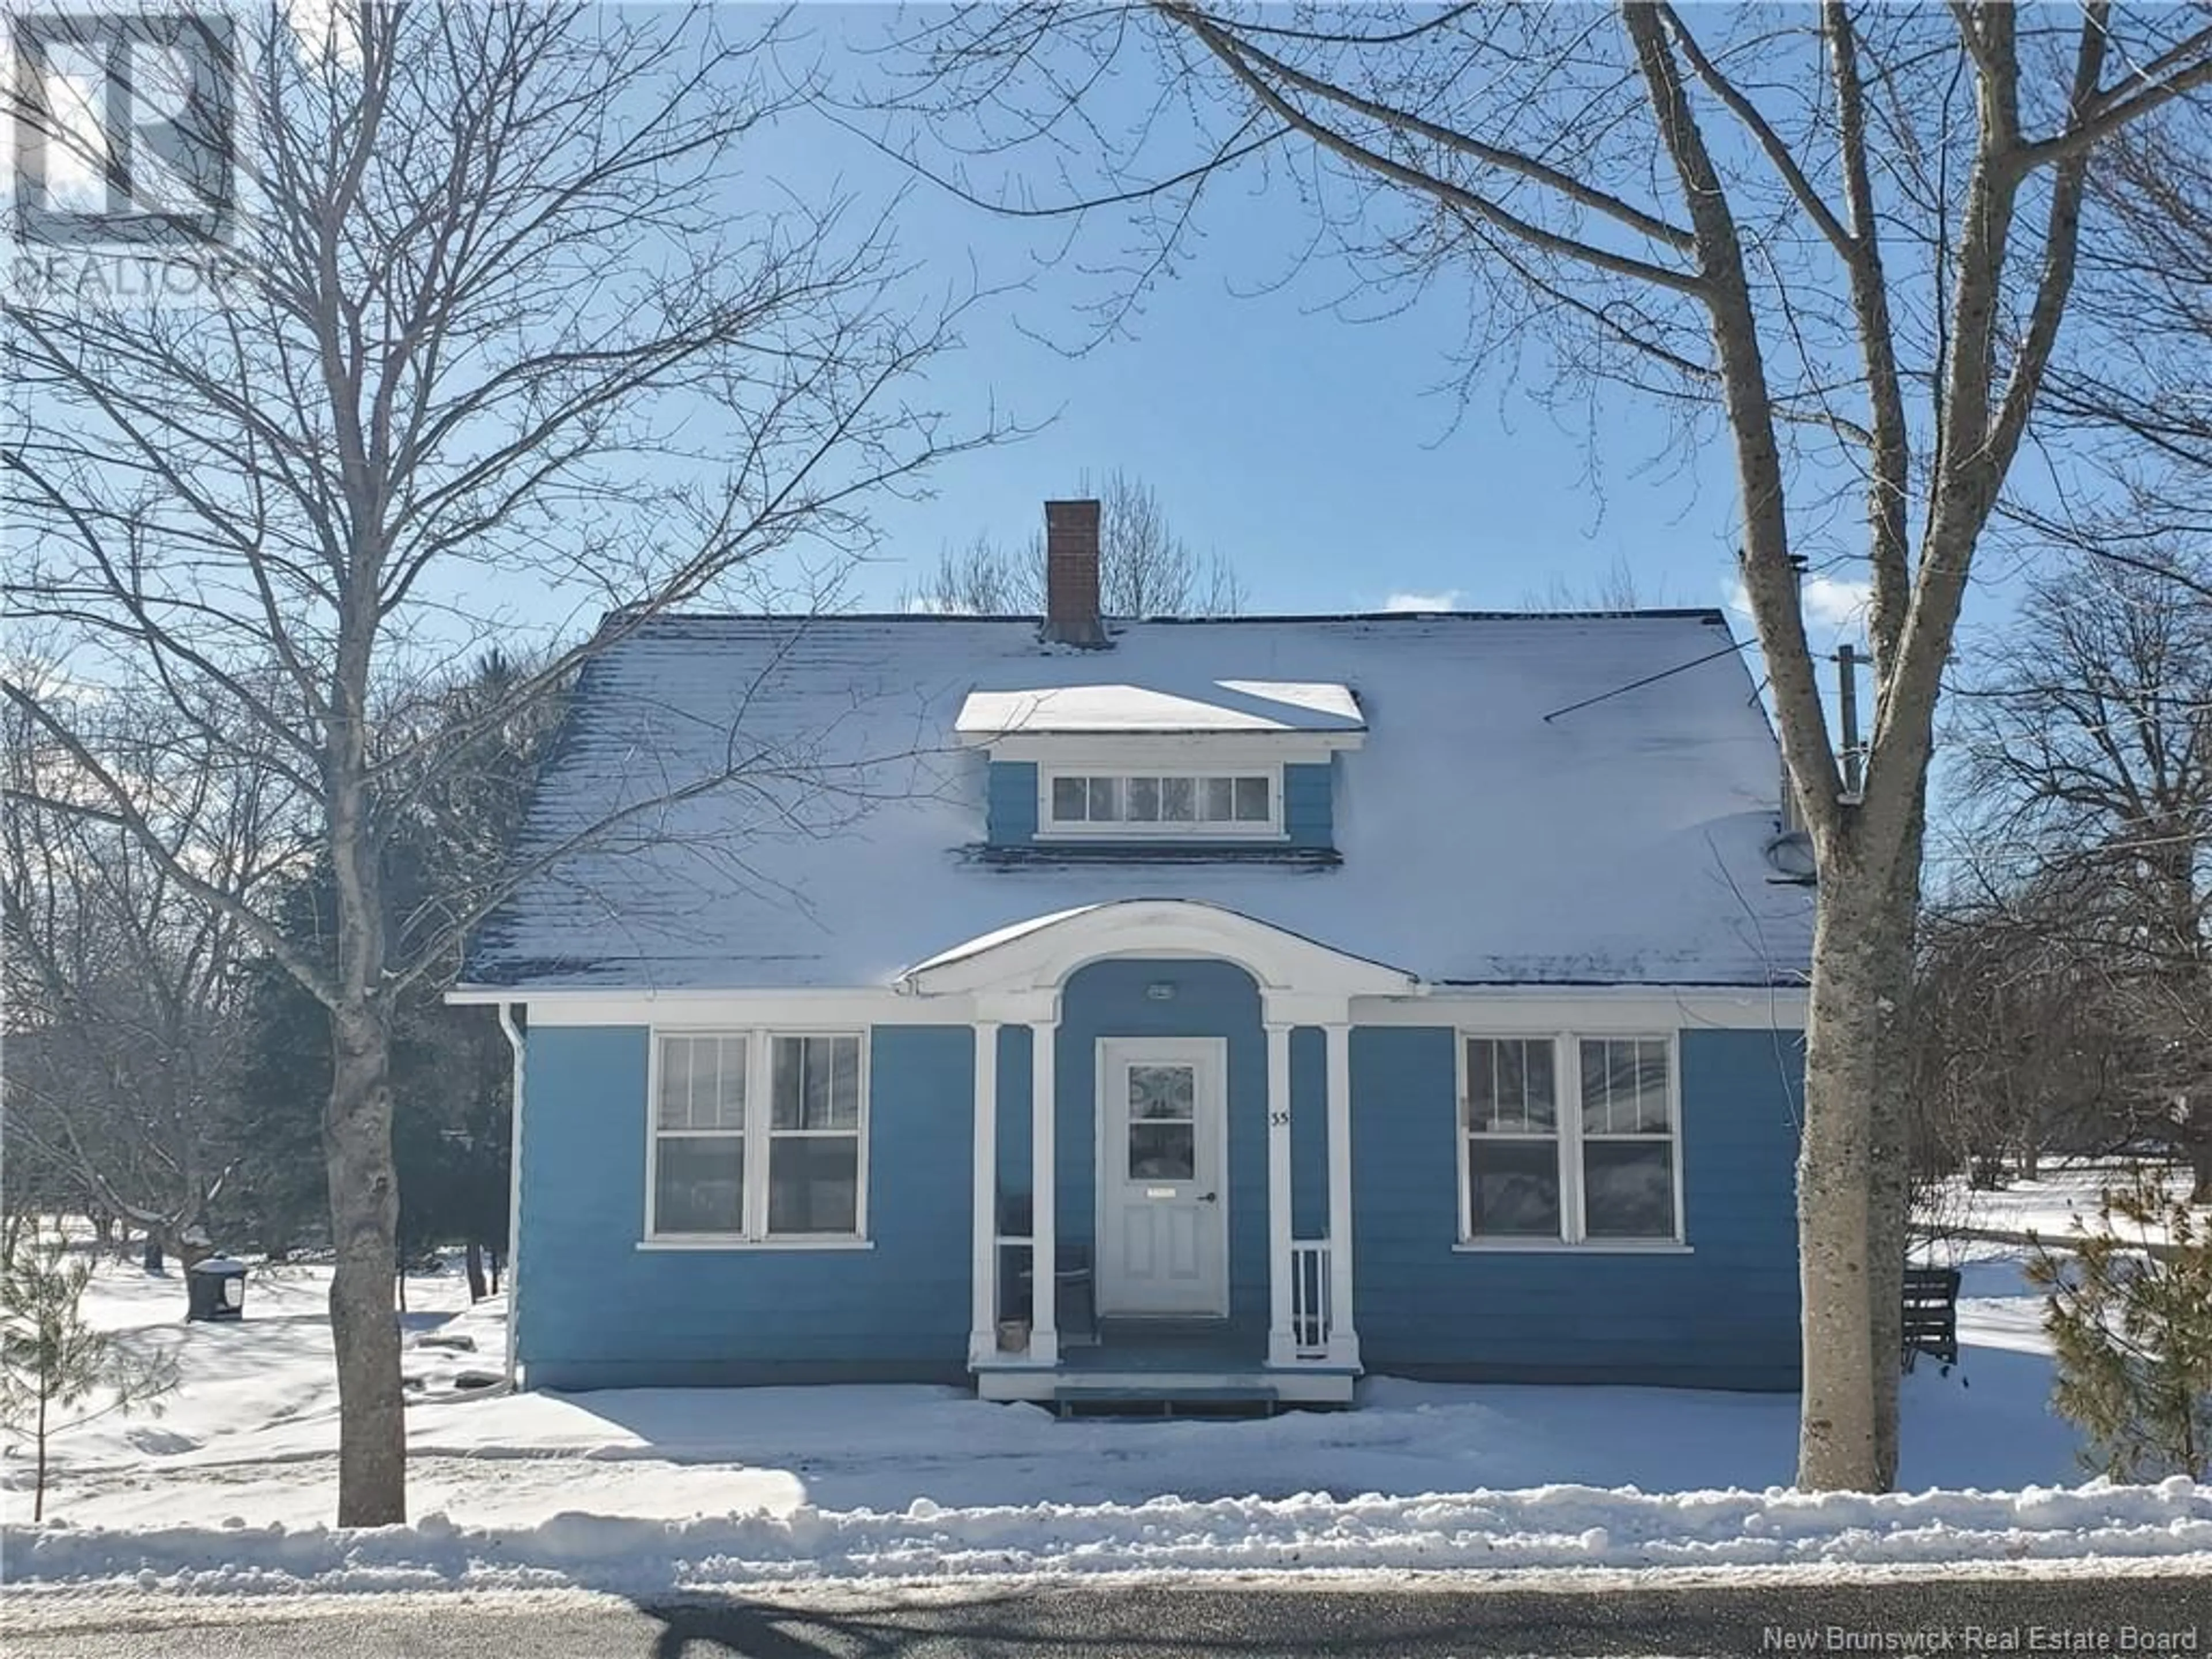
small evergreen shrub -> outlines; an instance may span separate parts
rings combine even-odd
[[[2065,1244],[2053,1250],[2037,1240],[2027,1277],[2048,1296],[2044,1327],[2052,1340],[2057,1371],[2052,1405],[2087,1437],[2084,1466],[2118,1480],[2147,1481],[2180,1473],[2203,1480],[2212,1472],[2212,1228],[2153,1174],[2139,1171],[2130,1182],[2106,1189],[2094,1230],[2076,1222]]]
[[[0,1420],[31,1440],[35,1457],[33,1522],[42,1521],[50,1442],[55,1433],[115,1411],[127,1413],[150,1402],[158,1413],[160,1397],[175,1386],[178,1373],[173,1355],[139,1356],[84,1321],[82,1297],[94,1270],[90,1258],[72,1256],[64,1236],[17,1237],[0,1267]],[[55,1419],[104,1391],[109,1397],[94,1411],[62,1424]]]

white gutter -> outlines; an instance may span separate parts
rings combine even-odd
[[[512,1003],[501,1000],[497,1006],[499,1024],[512,1051],[509,1222],[507,1255],[507,1315],[504,1364],[507,1388],[511,1392],[518,1386],[517,1340],[519,1327],[520,1246],[523,1142],[523,1103],[526,1047],[525,1037],[514,1021]]]

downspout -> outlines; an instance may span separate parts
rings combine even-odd
[[[501,1001],[497,1006],[499,1025],[512,1051],[509,1220],[507,1259],[507,1312],[504,1366],[507,1389],[511,1392],[518,1386],[517,1340],[518,1337],[523,1141],[523,1104],[526,1047],[525,1036],[514,1022],[512,1002]]]

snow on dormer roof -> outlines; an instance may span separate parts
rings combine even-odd
[[[970,692],[962,707],[954,728],[963,738],[986,738],[1013,735],[1245,732],[1358,732],[1366,729],[1352,689],[1340,684],[1259,680],[1201,680],[1140,684],[1125,683],[1060,685]]]

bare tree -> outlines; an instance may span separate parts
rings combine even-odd
[[[2125,1091],[2127,1036],[2117,1028],[2104,965],[2075,952],[2069,932],[2087,894],[2070,872],[2060,871],[2011,883],[2002,890],[1932,904],[1924,921],[1911,1062],[1912,1158],[1916,1189],[1925,1196],[1962,1172],[1979,1188],[2000,1185],[2009,1176],[2035,1179],[2046,1149],[2087,1150],[2095,1146]]]
[[[2194,13],[2086,7],[2063,18],[1965,0],[1947,9],[1686,9],[1632,0],[1610,16],[1590,9],[1484,6],[1261,9],[1164,0],[1082,8],[969,9],[913,34],[912,82],[880,101],[931,116],[927,154],[898,126],[881,141],[971,200],[1025,216],[1114,211],[1144,232],[1107,300],[1109,330],[1184,246],[1205,193],[1233,168],[1256,167],[1297,189],[1355,272],[1349,314],[1388,309],[1371,295],[1456,283],[1469,297],[1464,387],[1499,369],[1564,397],[1646,396],[1680,417],[1687,438],[1718,422],[1735,465],[1741,571],[1769,677],[1783,746],[1822,872],[1810,997],[1799,1196],[1805,1363],[1798,1480],[1808,1488],[1884,1488],[1893,1479],[1905,1195],[1904,1067],[1934,710],[1973,559],[2029,425],[2075,283],[2089,157],[2101,142],[2212,82],[2212,33]],[[1795,556],[1844,535],[1843,497],[1861,500],[1856,557],[1869,580],[1875,707],[1862,793],[1844,790],[1801,610]],[[1062,199],[972,178],[976,157],[1038,157]]]
[[[2054,362],[2047,405],[2084,465],[2070,469],[2057,497],[2008,504],[2036,539],[2114,562],[2160,571],[2207,599],[2204,574],[2187,556],[2212,544],[2212,111],[2194,106],[2160,125],[2125,130],[2100,151],[2088,183],[2109,232],[2083,250],[2078,305],[2084,322]]]
[[[276,776],[274,808],[301,813],[332,875],[335,934],[326,952],[307,949],[237,884],[174,852],[96,733],[34,685],[9,682],[4,695],[71,769],[68,791],[36,793],[26,805],[95,818],[129,836],[183,897],[222,915],[329,1011],[335,1060],[323,1131],[337,1265],[330,1296],[342,1408],[338,1522],[368,1526],[404,1519],[404,1434],[392,1273],[396,1215],[390,1073],[394,1000],[452,957],[457,939],[517,880],[608,827],[580,824],[504,878],[396,914],[384,887],[392,812],[471,754],[472,736],[569,680],[586,655],[785,548],[848,557],[869,547],[868,496],[909,480],[950,442],[903,391],[918,367],[951,343],[958,304],[919,307],[880,222],[853,224],[850,204],[771,208],[737,170],[748,133],[781,107],[758,76],[765,39],[729,40],[718,15],[556,6],[409,6],[362,0],[306,11],[271,1],[237,18],[244,131],[238,274],[219,304],[128,304],[106,294],[31,292],[9,308],[11,506],[29,548],[11,603],[67,638],[70,673],[157,693],[211,732],[249,732]],[[488,640],[544,640],[545,595],[561,606],[617,606],[586,645],[552,653],[465,722],[410,719],[439,665],[473,656]],[[669,778],[629,804],[631,827],[715,779]],[[19,121],[52,125],[35,76],[11,94]]]
[[[2152,1133],[2179,1146],[2191,1162],[2199,1194],[2212,1198],[2212,608],[2200,596],[2212,583],[2202,561],[2154,544],[2142,563],[2085,559],[2033,583],[2003,645],[1981,653],[1960,704],[1968,792],[1979,805],[1978,834],[1991,866],[2026,874],[1992,887],[2021,925],[2032,921],[2041,953],[2060,952],[2073,978],[2094,987],[2100,1015],[2126,1045],[2126,1085],[2112,1113],[2119,1139]]]
[[[4,925],[9,1055],[5,1128],[10,1158],[27,1156],[66,1185],[83,1213],[144,1229],[153,1243],[190,1261],[206,1250],[202,1225],[235,1167],[240,1143],[228,1109],[243,1039],[240,929],[233,915],[181,900],[172,870],[180,864],[223,888],[258,900],[299,848],[298,827],[268,817],[270,777],[252,763],[250,733],[215,737],[186,720],[166,701],[79,695],[41,686],[49,706],[71,705],[71,724],[97,738],[146,825],[161,838],[159,855],[103,815],[83,813],[70,761],[15,705],[0,711],[9,796],[0,805],[0,923]],[[18,664],[15,683],[39,685],[35,665]]]
[[[1100,603],[1109,616],[1132,618],[1176,616],[1219,617],[1237,614],[1243,607],[1245,589],[1231,567],[1217,554],[1199,555],[1173,531],[1155,489],[1117,469],[1109,473],[1100,489]],[[970,615],[1042,615],[1045,606],[1045,550],[1042,537],[1034,534],[1018,548],[981,534],[963,548],[946,550],[924,584],[901,595],[900,608]],[[1087,476],[1079,486],[1079,494],[1091,490]]]

